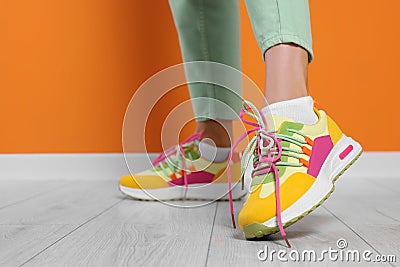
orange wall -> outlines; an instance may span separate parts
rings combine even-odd
[[[181,61],[177,37],[167,1],[157,1],[157,6],[151,1],[108,0],[30,1],[0,0],[0,153],[95,152],[121,152],[121,131],[124,112],[132,96],[141,83],[159,70]],[[366,150],[400,150],[398,118],[400,114],[397,108],[399,104],[398,67],[400,60],[400,51],[397,47],[400,35],[400,25],[398,13],[400,2],[395,0],[375,1],[356,0],[352,1],[339,0],[332,3],[324,1],[310,1],[315,58],[310,67],[310,87],[313,95],[329,112],[345,130],[360,141]],[[263,88],[264,66],[242,3],[242,34],[243,70]],[[159,131],[164,116],[153,116],[151,124],[154,130],[145,138],[157,140],[147,147],[152,151],[157,151],[160,145]],[[180,94],[174,93],[160,110],[166,114],[175,104],[188,98],[188,93],[183,89]],[[138,131],[137,140],[143,143],[142,131]]]

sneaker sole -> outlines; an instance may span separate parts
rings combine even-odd
[[[206,201],[219,200],[224,201],[229,200],[228,191],[228,183],[214,183],[212,184],[195,184],[189,185],[186,198],[184,197],[185,191],[185,187],[181,186],[176,186],[167,188],[157,189],[150,189],[144,190],[140,189],[136,189],[119,185],[121,193],[132,198],[137,200],[154,201],[190,200]],[[235,184],[232,190],[233,200],[240,200],[247,194],[247,190],[242,190],[241,185]]]
[[[314,188],[314,185],[298,200],[289,208],[282,212],[283,227],[285,228],[297,222],[316,209],[329,198],[335,188],[335,183],[338,179],[362,154],[362,149],[359,143],[348,137],[343,134],[343,136],[338,142],[327,158],[321,170],[320,174],[329,173],[335,173],[332,178],[327,179],[325,174],[325,178],[318,175],[317,179],[326,180],[321,184],[331,184],[328,192],[324,194],[322,198],[318,197],[316,201],[309,201],[313,204],[308,203],[304,204],[313,193],[309,192]],[[263,239],[266,236],[279,232],[279,228],[276,224],[276,217],[275,217],[264,223],[254,222],[243,227],[243,231],[247,240]],[[329,161],[334,162],[332,163],[340,162],[339,156],[344,150],[351,145],[354,149],[348,154],[348,158],[345,162],[344,167],[338,168],[340,169],[333,172],[334,164],[328,165]],[[298,206],[302,207],[306,206],[307,207],[305,211],[299,211]],[[300,213],[300,215],[294,216],[287,213]],[[318,190],[318,185],[315,183],[317,189],[313,190]]]

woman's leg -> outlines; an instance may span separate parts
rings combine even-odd
[[[307,82],[308,72],[308,64],[313,58],[311,31],[310,22],[308,0],[246,0],[246,4],[254,33],[266,63],[266,75],[265,94],[268,104],[301,97],[309,95]]]
[[[183,60],[184,62],[199,61],[209,61],[221,63],[240,69],[240,30],[238,4],[238,0],[226,0],[222,1],[208,0],[169,0],[178,33]],[[230,137],[226,130],[231,133],[232,131],[232,124],[231,120],[235,118],[234,114],[226,108],[225,104],[233,109],[237,114],[240,110],[241,106],[241,91],[234,92],[219,86],[212,84],[199,83],[195,84],[189,84],[189,88],[192,100],[194,112],[198,123],[197,132],[203,132],[203,138],[209,138],[213,140],[217,146],[230,146]],[[186,68],[186,76],[190,77],[192,71],[203,71],[195,68]]]
[[[300,46],[293,43],[287,44],[279,44],[267,50],[265,54],[266,68],[266,73],[265,96],[269,104],[291,99],[303,97],[309,95],[308,84],[308,52]]]
[[[248,146],[250,155],[256,154],[253,161],[255,169],[252,173],[251,191],[239,215],[239,224],[248,239],[259,238],[279,231],[289,247],[290,247],[284,228],[296,222],[322,204],[329,196],[333,190],[335,181],[359,156],[362,150],[360,144],[345,135],[324,110],[314,107],[312,98],[308,94],[307,76],[308,72],[308,64],[313,58],[308,0],[246,0],[246,2],[253,28],[263,56],[266,62],[266,98],[270,105],[254,116],[260,128],[268,126],[269,132],[257,132],[258,145],[266,143],[272,146],[271,150],[253,148]],[[266,125],[265,121],[275,123]],[[242,159],[248,158],[246,152]]]

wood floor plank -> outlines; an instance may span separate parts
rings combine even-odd
[[[335,197],[335,201],[328,202],[325,206],[326,209],[336,216],[373,247],[382,254],[391,254],[397,256],[397,261],[400,262],[400,248],[399,244],[400,236],[400,197],[396,187],[399,183],[397,179],[388,178],[377,181],[358,179],[351,179],[343,180],[338,187]]]
[[[39,196],[32,199],[0,210],[0,225],[8,225],[12,224],[19,225],[39,225],[66,224],[79,225],[105,209],[114,203],[122,199],[121,195],[117,188],[117,182],[113,181],[101,181],[97,182],[83,181],[79,181],[65,186],[61,189],[45,194]]]
[[[0,179],[0,209],[7,206],[24,201],[28,200],[32,198],[51,191],[56,190],[64,186],[70,182],[63,180],[36,181],[32,180],[12,180]]]
[[[257,256],[258,251],[262,250],[267,246],[269,250],[284,250],[289,253],[292,250],[296,250],[301,253],[305,250],[313,249],[319,256],[323,249],[338,249],[336,243],[339,238],[344,238],[349,245],[349,249],[356,249],[363,251],[367,249],[371,251],[371,247],[336,218],[322,208],[316,210],[306,217],[292,226],[288,227],[286,231],[292,247],[291,250],[287,248],[279,233],[272,235],[265,240],[261,241],[246,241],[240,229],[232,229],[229,213],[229,207],[227,203],[218,203],[217,213],[212,236],[208,260],[208,266],[264,266],[271,263],[275,266],[287,266],[287,262],[281,262],[275,257],[274,261],[260,261]],[[326,259],[322,265],[342,266],[353,265],[358,263],[348,263],[339,261],[335,262]],[[308,266],[316,263],[302,262],[301,266]],[[236,202],[236,211],[240,210],[241,205]]]
[[[377,179],[373,179],[367,178],[369,179],[364,179],[365,181],[378,187],[382,187],[390,191],[396,192],[400,194],[400,174],[398,178],[391,178]]]
[[[65,235],[73,229],[73,225],[0,225],[0,266],[6,266],[8,267],[19,266],[34,255],[38,253]]]
[[[161,203],[133,201],[134,200],[125,200],[97,218],[66,237],[62,240],[27,263],[26,266],[161,266],[204,266],[206,261],[208,247],[216,208],[215,204],[208,205],[200,208],[179,208],[167,206]]]
[[[65,185],[61,189],[53,190],[45,194],[42,194],[27,200],[0,209],[0,262],[8,263],[5,265],[0,264],[0,266],[9,266],[19,265],[28,260],[58,240],[97,216],[110,207],[123,200],[123,198],[117,189],[116,181],[87,182],[77,181],[74,183]]]
[[[27,266],[177,266],[185,265],[202,266],[253,266],[264,265],[271,262],[259,262],[256,253],[267,245],[268,249],[287,250],[279,234],[273,235],[265,241],[245,241],[240,229],[232,230],[228,202],[221,202],[194,209],[169,207],[161,203],[136,201],[123,198],[117,189],[117,181],[78,181],[53,191],[49,184],[48,192],[0,209],[0,266],[17,266],[27,261]],[[294,225],[287,229],[288,237],[294,249],[301,251],[312,248],[318,253],[330,247],[336,249],[336,240],[343,237],[348,243],[348,249],[371,250],[375,254],[395,254],[399,263],[400,218],[399,180],[381,179],[345,179],[341,178],[333,195],[324,205]],[[333,262],[326,261],[323,265],[347,265],[342,262]],[[243,202],[235,202],[237,214]],[[274,265],[278,266],[282,264],[275,259]],[[17,185],[9,184],[9,188],[17,188]],[[303,262],[304,267],[311,264]]]

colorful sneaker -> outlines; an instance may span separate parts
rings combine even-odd
[[[204,200],[228,199],[228,189],[226,168],[228,164],[228,160],[221,162],[211,162],[202,157],[198,151],[198,145],[201,137],[201,133],[196,133],[182,143],[163,152],[153,161],[153,168],[133,175],[126,175],[121,178],[119,186],[121,192],[133,198],[145,200],[173,200],[177,199]],[[240,178],[240,160],[237,156],[235,162],[231,159],[232,171],[235,176]],[[239,199],[245,195],[246,191],[238,186],[232,190],[232,199]],[[232,182],[238,182],[238,179]]]
[[[315,107],[314,110],[318,117],[317,123],[313,125],[306,125],[275,115],[269,115],[267,120],[262,113],[256,109],[254,105],[245,101],[243,109],[240,116],[243,122],[255,127],[246,133],[254,132],[255,136],[251,139],[244,153],[242,160],[243,169],[253,157],[253,169],[251,174],[252,180],[249,196],[239,215],[238,222],[245,235],[246,239],[256,239],[279,231],[290,248],[284,229],[304,217],[323,203],[330,195],[334,189],[334,183],[343,172],[361,155],[362,151],[360,144],[343,134],[335,122],[322,110]],[[256,119],[256,123],[247,121],[243,117],[245,113]],[[232,152],[239,141],[243,139],[248,135],[244,134],[234,145]],[[233,205],[230,211],[233,215]],[[274,124],[278,128],[271,128]]]

